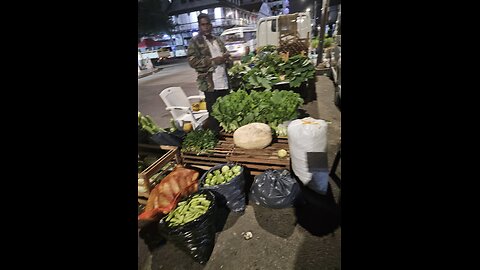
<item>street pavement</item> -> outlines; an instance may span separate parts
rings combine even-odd
[[[197,264],[186,252],[179,249],[173,244],[167,241],[150,250],[147,247],[143,239],[139,237],[138,245],[139,270],[162,269],[278,269],[286,270],[291,269],[341,269],[341,232],[339,198],[341,193],[339,185],[330,177],[329,182],[329,192],[325,195],[320,195],[302,186],[302,193],[307,203],[301,207],[281,209],[272,209],[261,207],[249,202],[243,215],[230,213],[222,229],[216,234],[215,247],[208,262],[204,265]],[[314,88],[308,97],[312,100],[302,106],[303,116],[310,116],[317,119],[323,119],[329,122],[327,137],[327,160],[330,169],[339,146],[341,131],[341,116],[340,112],[333,102],[334,88],[332,81],[319,70],[314,81],[310,84]],[[253,233],[253,238],[246,241],[242,234],[248,231]],[[336,171],[337,175],[341,178],[341,161]],[[254,180],[249,178],[246,182]]]
[[[138,73],[138,77],[139,79],[153,74],[160,71],[160,70],[164,68],[161,67],[153,67],[155,68],[140,70]]]

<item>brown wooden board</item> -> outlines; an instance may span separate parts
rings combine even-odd
[[[286,169],[290,170],[290,160],[289,156],[280,159],[277,154],[279,149],[284,149],[289,151],[288,140],[286,137],[274,138],[271,145],[263,149],[244,149],[235,147],[233,140],[233,134],[222,132],[220,132],[221,138],[215,149],[208,154],[182,153],[183,161],[187,164],[201,168],[206,170],[211,168],[216,165],[229,162],[233,163],[237,163],[249,169],[252,175],[257,175],[262,173],[268,169]]]
[[[215,148],[211,150],[207,153],[198,154],[193,152],[182,152],[182,158],[185,164],[194,165],[201,165],[202,169],[210,168],[218,164],[225,163],[227,162],[227,156],[230,155],[234,148],[233,140],[226,140],[221,137]]]
[[[220,133],[220,135],[223,139],[229,141],[232,145],[233,143],[233,133],[227,133],[222,130]],[[280,136],[276,136],[272,138],[272,142],[287,143],[288,145],[288,137]],[[289,149],[284,149],[287,150]]]
[[[268,169],[285,169],[290,170],[290,160],[289,156],[283,158],[279,158],[277,154],[278,150],[282,149],[289,150],[288,142],[284,143],[275,142],[263,149],[250,149],[250,150],[239,148],[235,148],[233,153],[227,159],[231,162],[238,163],[245,167],[249,169],[254,176],[261,173]]]

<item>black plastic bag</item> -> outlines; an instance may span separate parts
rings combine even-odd
[[[216,215],[216,198],[214,193],[208,190],[199,190],[199,191],[190,195],[183,200],[188,200],[196,194],[206,194],[207,199],[211,201],[210,205],[205,214],[190,222],[182,226],[182,225],[174,227],[168,227],[168,224],[163,217],[158,224],[160,234],[170,241],[181,250],[192,256],[194,260],[204,265],[209,259],[214,248],[215,243],[216,225],[215,227]]]
[[[140,125],[138,125],[138,143],[144,144],[148,144],[150,135],[146,130],[142,129]]]
[[[298,183],[288,170],[277,170],[267,169],[265,172],[254,177],[254,181],[250,189],[249,200],[258,205],[271,208],[282,208],[291,207],[295,205],[299,196],[301,191]]]
[[[158,226],[156,226],[157,222],[151,222],[146,224],[141,227],[139,233],[139,237],[144,240],[144,242],[147,246],[150,252],[151,252],[160,245],[165,243],[165,238],[161,236],[161,235],[158,230]]]
[[[180,146],[186,135],[186,132],[185,132],[181,130],[177,130],[173,132],[159,132],[152,135],[149,138],[151,142],[161,145]]]
[[[204,186],[207,174],[221,168],[226,165],[230,167],[236,166],[230,162],[225,164],[220,164],[213,167],[202,175],[200,179],[200,183],[199,188],[202,189],[213,190],[218,193],[219,197],[221,196],[221,198],[218,198],[219,203],[224,204],[233,212],[244,212],[246,205],[245,190],[245,184],[244,169],[242,165],[241,167],[240,174],[232,179],[227,183],[218,185],[210,186]]]

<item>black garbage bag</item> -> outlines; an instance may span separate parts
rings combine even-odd
[[[213,167],[202,175],[200,179],[200,183],[199,188],[201,189],[214,190],[218,195],[217,201],[222,205],[226,204],[229,209],[234,212],[244,212],[246,205],[245,190],[245,185],[244,168],[241,166],[240,174],[236,176],[227,183],[218,185],[210,186],[204,186],[207,174],[219,169],[226,165],[230,167],[237,165],[232,163],[226,163],[224,164],[220,164]]]
[[[192,256],[194,260],[204,265],[209,259],[214,248],[215,242],[216,226],[215,228],[216,214],[216,198],[214,193],[208,190],[199,190],[199,191],[190,195],[182,201],[186,201],[196,194],[206,194],[207,199],[211,202],[205,214],[192,221],[180,226],[173,227],[169,227],[166,218],[162,218],[158,224],[160,234],[170,241],[181,250]]]
[[[152,135],[149,138],[150,141],[156,144],[163,145],[177,146],[181,146],[182,143],[187,133],[181,130],[175,130],[177,131],[169,132],[159,132]]]
[[[149,140],[150,134],[139,125],[138,126],[138,143],[147,144],[149,143]]]
[[[258,205],[271,208],[285,208],[294,206],[298,201],[301,190],[298,183],[288,170],[279,170],[267,169],[265,172],[254,177],[254,180],[249,193],[249,200]]]
[[[144,242],[147,246],[150,252],[151,252],[160,245],[165,243],[165,238],[161,236],[161,235],[158,230],[158,226],[155,225],[158,224],[154,222],[150,222],[141,227],[139,231],[139,237],[144,240]]]

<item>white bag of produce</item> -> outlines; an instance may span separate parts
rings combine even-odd
[[[291,122],[288,126],[288,140],[292,170],[304,184],[316,192],[325,195],[328,187],[328,166],[326,161],[327,143],[327,122],[321,119],[316,119],[309,117],[301,119],[297,119]]]

